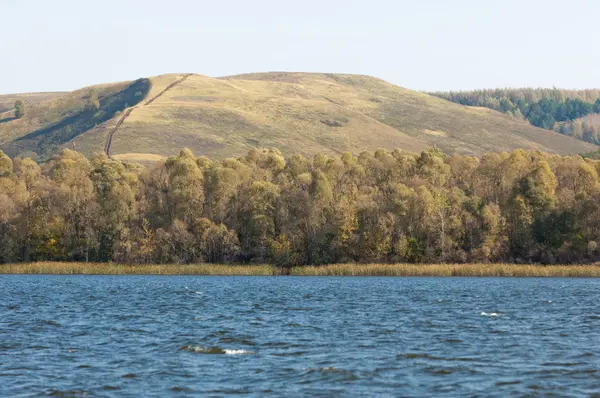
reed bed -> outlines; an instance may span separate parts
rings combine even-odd
[[[315,276],[427,276],[450,277],[600,277],[600,265],[529,265],[507,264],[336,264],[325,266],[319,266],[297,267],[292,270],[292,275]]]
[[[90,263],[68,262],[39,262],[31,263],[0,265],[0,274],[53,274],[108,275],[194,275],[253,276],[260,276],[273,275],[273,268],[269,265],[235,265],[213,264],[191,264],[187,265],[177,264],[149,265],[127,265],[112,263]]]
[[[43,262],[0,265],[0,274],[60,274],[103,275],[211,275],[234,276],[265,276],[289,274],[296,276],[398,276],[479,277],[600,277],[600,264],[588,265],[547,265],[485,264],[338,264],[319,266],[294,267],[288,272],[269,265],[192,264],[188,265],[175,264],[159,265],[127,265],[112,263]]]

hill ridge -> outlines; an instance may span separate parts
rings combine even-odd
[[[198,154],[217,158],[242,156],[251,148],[262,147],[278,148],[285,154],[299,153],[308,156],[318,152],[340,153],[345,152],[357,153],[383,148],[418,152],[435,145],[447,153],[478,155],[492,151],[502,152],[522,148],[560,154],[576,154],[594,151],[599,147],[552,132],[534,127],[528,123],[485,108],[468,107],[433,96],[394,85],[382,79],[365,75],[291,72],[267,72],[218,77],[212,77],[196,74],[168,74],[148,78],[149,89],[126,96],[136,105],[125,107],[124,112],[107,120],[101,118],[84,131],[68,134],[51,127],[64,122],[66,115],[78,114],[85,106],[87,88],[64,94],[57,98],[29,106],[23,119],[0,124],[0,147],[15,155],[47,157],[61,147],[75,146],[86,154],[102,151],[111,157],[143,159],[153,159],[176,154],[183,147],[188,147]],[[102,104],[100,113],[105,112],[105,99],[117,95],[132,85],[131,81],[95,86]],[[22,139],[31,132],[50,129],[34,141]],[[119,139],[113,140],[117,131]]]

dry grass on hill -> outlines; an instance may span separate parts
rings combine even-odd
[[[518,148],[531,149],[561,154],[575,154],[597,150],[596,146],[552,132],[536,128],[527,123],[487,109],[461,106],[427,94],[405,89],[370,76],[309,73],[257,73],[219,78],[194,75],[166,92],[151,104],[145,105],[146,101],[183,76],[182,74],[165,75],[149,78],[150,90],[114,135],[111,153],[135,159],[136,154],[147,159],[146,153],[161,156],[175,155],[182,147],[189,147],[196,154],[219,158],[241,156],[253,147],[276,147],[286,154],[300,153],[309,156],[317,152],[337,154],[347,151],[355,153],[383,148],[417,152],[434,145],[447,152],[479,155],[488,151],[510,151]],[[0,124],[0,145],[36,130],[54,124],[85,106],[87,88],[29,106],[26,118]],[[76,149],[88,155],[102,151],[108,133],[116,124],[121,114],[116,114],[113,118],[95,126],[62,145],[71,148],[74,141]],[[95,86],[101,96],[124,90],[131,82]]]

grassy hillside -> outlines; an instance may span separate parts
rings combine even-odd
[[[43,160],[48,158],[60,148],[67,145],[75,146],[73,140],[78,136],[85,133],[97,125],[101,124],[117,116],[120,112],[142,100],[147,95],[150,85],[148,79],[141,79],[137,81],[93,86],[27,106],[25,116],[20,119],[12,119],[12,110],[0,115],[0,119],[5,119],[6,123],[0,123],[0,147],[9,155],[23,155],[37,157]],[[99,109],[89,107],[90,96],[93,90],[99,99]],[[95,151],[101,151],[100,147],[90,150]]]
[[[52,100],[57,98],[67,93],[55,92],[48,92],[46,93],[32,93],[18,94],[0,95],[0,114],[14,109],[14,105],[17,100],[20,100],[24,102],[26,106],[36,105],[44,101]]]
[[[183,147],[190,147],[196,154],[217,157],[239,156],[254,147],[276,147],[286,154],[299,152],[308,155],[318,152],[340,153],[345,151],[358,152],[380,148],[398,148],[410,151],[419,151],[434,144],[445,151],[476,155],[489,151],[509,151],[517,148],[532,149],[562,154],[570,154],[594,151],[598,147],[553,132],[533,127],[528,123],[486,108],[466,107],[434,96],[405,89],[372,77],[355,75],[296,73],[260,73],[217,78],[193,75],[178,83],[185,75],[163,75],[148,79],[149,86],[143,98],[123,105],[134,106],[123,121],[121,113],[106,113],[110,118],[90,120],[90,115],[83,115],[88,88],[30,107],[25,119],[0,124],[0,147],[12,154],[30,151],[47,154],[60,146],[74,147],[87,154],[102,151],[111,132],[110,154],[116,158],[148,162],[175,154]],[[103,111],[108,99],[124,91],[132,82],[97,86]],[[72,115],[79,115],[77,133],[57,133],[58,127],[72,124]],[[41,138],[50,134],[52,139]]]

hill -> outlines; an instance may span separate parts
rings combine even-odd
[[[182,147],[188,147],[197,154],[220,158],[243,155],[252,147],[277,147],[285,154],[298,153],[309,155],[319,152],[338,153],[349,151],[354,153],[382,148],[418,151],[434,145],[446,152],[479,155],[491,151],[509,151],[519,148],[562,154],[572,154],[594,151],[596,146],[547,130],[537,128],[526,122],[483,107],[468,107],[434,96],[402,88],[373,77],[355,75],[271,72],[215,78],[198,75],[170,74],[135,81],[94,86],[28,105],[25,118],[0,123],[0,148],[11,155],[36,153],[40,159],[45,159],[61,147],[73,147],[86,154],[108,150],[114,158],[141,161],[150,161],[178,153]],[[89,105],[92,90],[97,93],[100,109],[91,109]],[[10,111],[0,115],[0,119],[10,117]]]
[[[483,106],[515,117],[519,119],[525,119],[535,126],[546,129],[553,130],[580,140],[600,145],[600,131],[591,123],[586,124],[584,119],[600,114],[600,89],[573,90],[557,89],[558,88],[548,89],[514,88],[516,89],[497,89],[451,92],[436,92],[430,94],[467,106]]]

